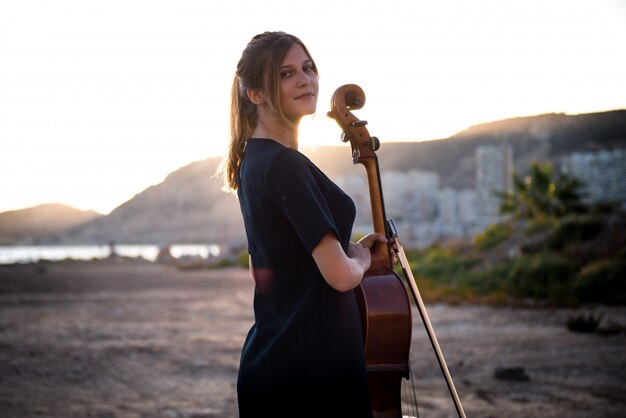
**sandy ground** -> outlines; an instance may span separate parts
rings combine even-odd
[[[134,261],[114,262],[101,261],[12,266],[0,266],[0,417],[117,417],[200,418],[237,416],[235,383],[241,345],[251,322],[252,283],[244,269],[179,271],[174,267]],[[467,416],[476,418],[525,417],[626,417],[626,334],[572,333],[564,325],[566,319],[580,311],[561,309],[526,309],[477,306],[426,305]],[[414,341],[411,354],[413,377],[421,418],[456,417],[453,404],[418,313],[414,317]],[[626,327],[626,308],[595,307],[595,311],[604,313],[603,323]],[[497,367],[522,367],[529,380],[500,380],[493,375]]]

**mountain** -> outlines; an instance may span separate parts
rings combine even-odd
[[[473,126],[446,139],[441,139],[416,142],[386,142],[384,138],[380,138],[381,145],[377,153],[381,172],[417,170],[435,172],[440,176],[441,187],[450,187],[456,189],[473,188],[475,179],[475,151],[478,146],[506,144],[513,148],[514,169],[519,173],[525,173],[532,161],[548,162],[559,164],[561,158],[575,152],[585,152],[617,148],[626,149],[626,110],[612,111],[577,115],[551,114],[507,119]],[[340,146],[320,147],[313,151],[305,151],[322,169],[332,177],[349,173],[352,168],[350,145]],[[370,130],[370,134],[375,136],[376,132]]]
[[[189,164],[168,175],[162,183],[150,187],[115,209],[107,216],[69,230],[51,238],[57,242],[104,243],[111,241],[127,244],[155,244],[159,245],[205,243],[241,243],[243,224],[236,196],[221,191],[221,184],[215,176],[219,161],[217,157]]]
[[[551,114],[509,119],[473,126],[446,139],[416,142],[387,142],[381,137],[381,146],[377,153],[381,172],[419,170],[439,173],[441,187],[462,188],[473,188],[475,179],[475,149],[482,145],[508,144],[512,147],[515,169],[523,176],[531,161],[559,163],[561,158],[571,153],[616,148],[626,149],[626,109],[606,112],[577,115]],[[82,219],[67,229],[56,228],[46,241],[61,243],[107,243],[112,240],[118,243],[147,243],[154,244],[183,243],[227,243],[240,246],[244,241],[243,226],[237,200],[234,195],[223,192],[220,184],[214,175],[219,163],[219,158],[211,158],[187,165],[168,175],[162,183],[149,187],[105,216],[83,223]],[[333,179],[343,175],[364,175],[363,167],[355,168],[352,163],[350,145],[340,143],[336,146],[326,146],[302,151]],[[4,228],[7,222],[0,218],[0,228]],[[31,231],[42,227],[31,226]],[[0,229],[0,237],[6,234]]]
[[[0,245],[12,244],[16,242],[36,242],[43,239],[52,234],[58,234],[82,224],[101,218],[103,216],[91,210],[87,211],[80,210],[66,205],[53,203],[54,204],[45,204],[21,210],[8,211],[0,213]]]

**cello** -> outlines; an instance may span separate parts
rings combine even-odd
[[[374,418],[399,418],[403,416],[401,395],[402,379],[410,379],[409,355],[412,335],[412,306],[409,292],[418,309],[452,397],[459,418],[465,418],[465,414],[411,270],[392,221],[386,217],[380,172],[376,152],[380,146],[378,138],[371,136],[366,127],[368,121],[360,120],[350,111],[360,109],[365,105],[365,92],[356,84],[347,84],[336,89],[331,99],[331,109],[327,115],[336,121],[342,131],[341,140],[351,144],[353,164],[363,164],[366,171],[374,232],[382,233],[388,238],[393,239],[394,245],[388,245],[380,251],[372,251],[371,265],[359,286],[355,289],[363,331],[368,386]],[[394,271],[392,251],[399,262],[404,276],[404,280]]]

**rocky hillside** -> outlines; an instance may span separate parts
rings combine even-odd
[[[243,226],[238,204],[234,195],[221,191],[221,183],[214,176],[219,160],[214,158],[192,163],[168,175],[162,183],[148,188],[114,210],[107,216],[79,226],[52,238],[57,242],[102,243],[111,241],[128,244],[156,244],[161,245],[179,243],[237,243],[241,241]]]
[[[409,143],[383,143],[378,154],[382,170],[396,170],[404,171],[414,169],[437,172],[440,177],[442,186],[458,189],[474,187],[475,175],[475,149],[482,145],[508,144],[512,147],[515,170],[525,174],[531,161],[551,162],[558,165],[561,158],[571,153],[618,148],[626,148],[626,109],[617,111],[579,115],[549,114],[531,117],[516,118],[478,125],[472,127],[446,139]]]
[[[61,233],[77,226],[103,217],[94,211],[85,211],[77,209],[61,204],[45,204],[34,207],[21,210],[9,211],[0,213],[0,245],[5,245],[17,242],[37,242],[52,234],[56,234]]]

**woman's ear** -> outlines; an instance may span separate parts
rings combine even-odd
[[[260,91],[256,89],[248,88],[247,90],[247,94],[249,99],[252,103],[256,105],[263,104],[265,101]]]

